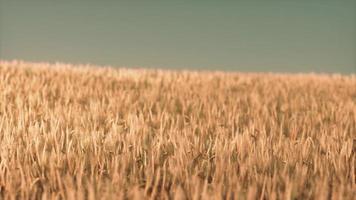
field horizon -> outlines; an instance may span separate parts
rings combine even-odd
[[[62,63],[39,63],[20,61],[0,61],[0,199],[298,199],[353,199],[356,195],[356,74],[249,72],[231,72],[210,70],[115,68],[109,66],[77,65]]]
[[[88,62],[78,62],[46,61],[26,60],[14,59],[0,59],[0,62],[13,65],[21,65],[25,64],[34,66],[38,65],[51,67],[60,66],[65,66],[71,68],[90,68],[94,69],[98,68],[105,69],[107,68],[112,69],[140,70],[156,71],[179,72],[193,72],[214,73],[212,72],[235,74],[262,74],[285,75],[314,75],[347,76],[356,76],[356,72],[344,72],[334,71],[312,70],[308,71],[288,70],[269,70],[271,71],[251,70],[249,71],[245,69],[244,70],[220,68],[219,67],[211,68],[201,67],[203,68],[196,67],[182,66],[178,66],[173,68],[159,67],[148,65],[150,66],[138,65],[120,65],[100,64]]]

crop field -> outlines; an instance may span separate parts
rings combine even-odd
[[[131,69],[60,64],[32,63],[3,60],[0,64],[0,199],[197,199],[354,199],[356,195],[356,75],[249,73],[206,71]]]

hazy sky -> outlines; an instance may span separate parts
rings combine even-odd
[[[19,59],[33,61],[58,61],[76,63],[88,63],[121,66],[175,68],[213,69],[247,71],[331,72],[356,73],[356,0],[289,0],[241,1],[177,1],[105,1],[78,1],[0,0],[0,59]]]

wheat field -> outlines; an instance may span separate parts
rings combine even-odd
[[[203,71],[131,69],[60,64],[34,63],[15,61],[1,61],[0,66],[0,199],[297,199],[356,199],[356,75],[246,73]]]

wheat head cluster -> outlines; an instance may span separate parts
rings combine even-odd
[[[0,199],[217,199],[354,199],[356,195],[356,75],[244,73],[233,72],[133,69],[22,62],[17,61],[1,61],[0,66]]]

